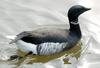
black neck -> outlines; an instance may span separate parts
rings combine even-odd
[[[78,21],[73,21],[73,23],[69,22],[70,26],[70,32],[74,32],[76,34],[80,37],[81,37],[81,32],[80,27],[78,23]],[[77,24],[72,24],[75,23]]]

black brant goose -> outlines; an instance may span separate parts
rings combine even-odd
[[[43,55],[53,54],[59,52],[69,49],[75,46],[76,43],[77,45],[78,41],[80,41],[82,35],[81,34],[80,25],[79,27],[78,19],[79,15],[88,10],[90,10],[90,8],[87,8],[80,5],[74,5],[76,6],[72,6],[69,10],[68,12],[68,16],[70,27],[70,29],[58,29],[60,28],[54,29],[47,29],[47,28],[35,30],[33,31],[25,31],[17,35],[15,39],[10,42],[11,45],[11,43],[15,43],[17,44],[19,49],[22,51],[28,53],[26,54],[30,54]]]

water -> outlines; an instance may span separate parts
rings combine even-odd
[[[17,64],[18,68],[100,68],[100,45],[100,34],[100,25],[99,21],[100,15],[100,10],[99,5],[100,1],[98,0],[92,1],[94,0],[41,0],[43,1],[39,0],[0,0],[0,68],[12,68],[16,66]],[[10,56],[17,53],[17,47],[14,45],[10,45],[8,44],[10,40],[6,38],[6,36],[13,35],[15,35],[23,31],[32,30],[39,28],[45,27],[54,28],[52,27],[61,28],[69,28],[68,24],[67,13],[68,9],[73,5],[76,5],[74,4],[79,4],[83,5],[87,7],[91,7],[93,9],[83,14],[79,17],[79,20],[82,32],[83,35],[82,40],[83,45],[82,48],[77,46],[75,48],[77,49],[72,49],[72,51],[69,51],[70,54],[74,52],[73,51],[77,50],[75,53],[80,50],[82,49],[81,55],[79,54],[76,56],[80,55],[79,60],[77,60],[73,57],[68,58],[70,59],[69,62],[73,64],[65,64],[63,63],[67,63],[66,57],[66,53],[63,53],[57,54],[51,57],[49,56],[42,56],[42,59],[40,56],[31,56],[24,58],[15,65],[15,61],[6,61],[9,57]],[[33,64],[27,64],[28,62]],[[19,52],[20,53],[22,54],[23,53]],[[33,60],[32,57],[34,58]],[[48,58],[46,59],[43,58]],[[30,59],[31,58],[31,61]]]

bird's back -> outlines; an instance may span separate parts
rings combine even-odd
[[[66,42],[67,37],[69,33],[70,32],[66,29],[39,29],[41,30],[37,30],[28,32],[29,34],[29,35],[22,37],[21,40],[23,40],[23,41],[35,44],[38,44],[46,42]],[[26,32],[27,32],[27,31],[26,30]]]

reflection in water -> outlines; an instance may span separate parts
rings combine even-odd
[[[68,59],[67,56],[71,55],[69,56],[76,57],[78,59],[80,55],[81,51],[81,43],[79,42],[76,46],[66,51],[54,54],[50,55],[44,55],[46,56],[42,55],[41,56],[39,55],[31,55],[26,57],[23,55],[27,54],[22,52],[23,51],[18,50],[17,54],[20,56],[24,57],[20,59],[19,59],[16,64],[17,66],[18,64],[18,66],[24,62],[29,64],[34,63],[42,62],[43,63],[47,62],[51,60],[52,60],[65,56],[62,60],[63,60],[64,64],[67,64],[71,62],[68,62],[70,57]]]

